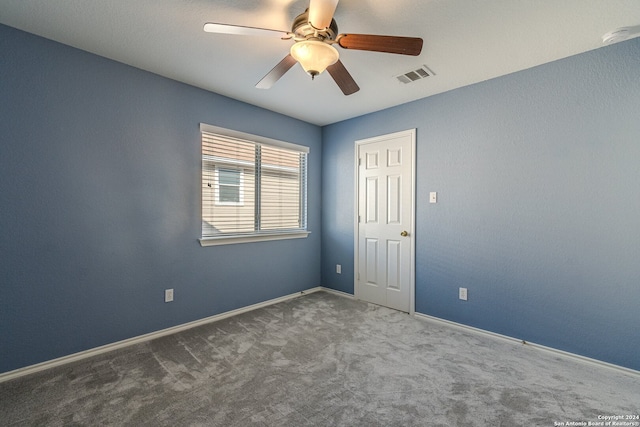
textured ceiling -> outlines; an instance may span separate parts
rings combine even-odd
[[[204,22],[217,22],[289,31],[293,19],[308,6],[308,0],[64,0],[0,0],[0,23],[20,29],[167,77],[316,124],[325,125],[510,73],[601,47],[603,34],[617,27],[640,25],[640,0],[624,0],[340,0],[335,16],[340,32],[423,37],[423,53],[416,57],[339,49],[342,61],[362,89],[346,98],[326,72],[313,81],[297,65],[269,90],[256,89],[254,85],[286,55],[292,42],[276,39],[204,33]],[[399,83],[395,76],[427,64],[437,75],[409,84]]]

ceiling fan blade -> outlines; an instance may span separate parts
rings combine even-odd
[[[310,0],[309,12],[309,21],[314,28],[319,29],[324,29],[330,26],[339,0]]]
[[[296,64],[297,61],[289,54],[281,61],[265,76],[256,84],[256,88],[263,89],[268,89],[272,87],[292,66]]]
[[[286,39],[292,38],[292,33],[278,30],[242,26],[216,23],[206,23],[204,26],[204,32],[238,35],[255,36],[263,36],[275,38]]]
[[[336,39],[339,45],[346,49],[350,49],[372,51],[399,54],[417,56],[421,53],[423,42],[422,38],[374,35],[358,34],[341,34]]]
[[[360,89],[350,74],[344,66],[342,62],[339,59],[336,63],[328,67],[327,70],[336,83],[345,95],[350,95],[360,90]]]

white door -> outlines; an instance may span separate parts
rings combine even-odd
[[[356,142],[357,166],[357,202],[356,225],[355,294],[356,298],[402,311],[413,313],[414,309],[414,204],[414,175],[415,129]]]

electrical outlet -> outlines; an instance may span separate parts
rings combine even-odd
[[[166,289],[165,292],[165,302],[172,302],[174,299],[174,290],[172,289]]]
[[[467,299],[467,288],[459,288],[459,299],[462,300],[466,301]]]
[[[338,264],[336,266],[336,272],[337,274],[341,274],[341,266],[342,265]]]

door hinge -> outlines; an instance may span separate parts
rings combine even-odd
[[[358,165],[361,166],[362,162],[362,158],[359,158],[358,161]]]
[[[358,219],[358,223],[362,222],[361,221],[361,217],[359,214]]]

